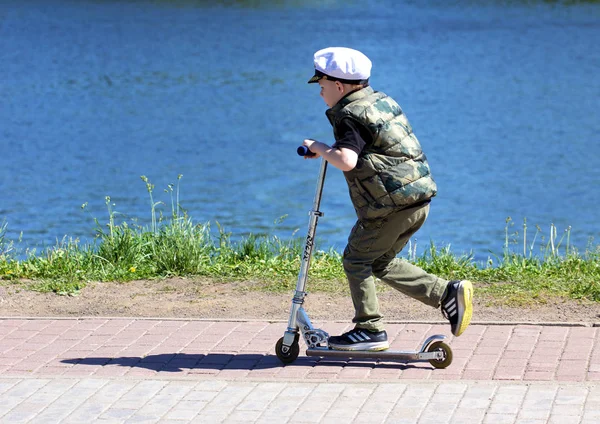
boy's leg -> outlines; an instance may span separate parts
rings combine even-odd
[[[415,299],[434,307],[441,307],[443,315],[450,321],[452,333],[456,336],[460,336],[470,324],[472,313],[473,287],[471,282],[466,280],[449,282],[438,277],[427,273],[418,267],[396,257],[412,236],[423,224],[428,214],[429,206],[415,210],[406,210],[389,217],[388,224],[393,227],[402,228],[402,224],[405,220],[415,223],[406,232],[399,235],[397,241],[389,252],[377,259],[373,264],[373,273],[385,283]],[[407,212],[411,216],[404,216]]]
[[[381,223],[373,223],[363,224],[358,221],[351,232],[348,244],[344,252],[344,269],[349,282],[350,289],[355,311],[354,323],[356,324],[354,329],[339,336],[329,337],[328,344],[330,348],[338,350],[366,350],[375,351],[389,349],[389,344],[380,313],[374,279],[372,275],[372,264],[374,257],[369,251],[378,238],[380,229]]]
[[[427,273],[420,268],[402,259],[395,257],[403,249],[410,239],[420,228],[426,220],[429,210],[429,205],[420,208],[401,211],[389,217],[387,225],[391,228],[398,228],[397,239],[389,251],[375,260],[372,267],[374,275],[382,281],[397,290],[432,307],[438,307],[448,285],[448,281]]]
[[[372,269],[371,264],[360,259],[355,258],[352,251],[347,247],[344,254],[344,268],[349,284],[352,299],[355,311],[355,315],[353,321],[356,325],[356,328],[360,328],[375,332],[384,330],[384,325],[382,321],[382,316],[379,311],[379,306],[376,292],[375,281],[372,275]]]
[[[420,268],[404,260],[398,258],[394,258],[383,271],[380,271],[375,274],[379,279],[391,287],[416,300],[433,307],[439,307],[442,299],[445,293],[448,281],[427,273]]]
[[[413,265],[395,258],[396,254],[404,247],[410,238],[425,222],[429,209],[428,205],[422,207],[407,209],[381,220],[372,222],[357,222],[351,232],[344,254],[343,263],[350,289],[355,310],[355,329],[342,335],[329,338],[329,346],[334,349],[351,350],[380,350],[389,347],[378,303],[373,272],[395,288],[431,306],[438,307],[447,290],[450,296],[444,302],[460,301],[461,305],[458,316],[449,317],[453,333],[459,336],[470,323],[472,288],[470,282],[448,282],[430,274]],[[447,304],[442,309],[447,311]]]
[[[357,222],[350,234],[347,247],[344,252],[344,270],[348,279],[353,302],[355,309],[355,319],[356,327],[373,331],[381,331],[384,327],[379,309],[374,279],[372,275],[375,269],[379,275],[392,273],[393,277],[400,280],[394,287],[417,299],[432,306],[438,306],[447,285],[446,281],[426,273],[418,267],[405,263],[398,267],[394,262],[395,255],[399,252],[414,233],[421,227],[427,216],[429,205],[422,207],[404,210],[378,221],[368,222]]]

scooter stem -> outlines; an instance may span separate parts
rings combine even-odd
[[[322,195],[327,168],[327,161],[322,158],[312,210],[309,213],[309,222],[307,235],[302,256],[300,271],[298,277],[295,294],[292,303],[292,308],[288,323],[288,329],[287,333],[297,333],[298,327],[298,321],[297,319],[298,311],[304,302],[304,298],[306,295],[305,289],[308,275],[308,271],[313,252],[316,230],[319,217],[323,216],[323,213],[319,211]]]

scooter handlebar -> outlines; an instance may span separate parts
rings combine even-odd
[[[312,156],[316,156],[314,155],[316,154],[309,150],[307,146],[302,145],[297,148],[297,151],[298,155],[303,156],[309,157]]]

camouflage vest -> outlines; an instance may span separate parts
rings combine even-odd
[[[372,135],[372,141],[366,140],[367,144],[359,156],[356,167],[352,170],[344,173],[349,189],[351,199],[360,220],[369,220],[381,218],[393,212],[430,199],[436,195],[437,187],[431,175],[429,165],[420,145],[399,105],[391,98],[380,92],[376,92],[369,86],[348,95],[326,112],[327,116],[333,127],[336,140],[343,135],[335,133],[341,119],[350,118],[369,130]]]

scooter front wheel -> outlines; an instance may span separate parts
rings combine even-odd
[[[442,369],[448,367],[452,363],[453,357],[452,351],[450,347],[446,344],[440,341],[432,343],[428,348],[427,352],[441,351],[443,354],[443,359],[433,359],[429,360],[430,364],[434,367],[438,369]]]
[[[289,348],[284,353],[283,337],[279,339],[277,343],[275,348],[276,354],[280,361],[285,364],[289,364],[295,361],[299,354],[299,350],[298,336],[296,336],[295,340]]]

